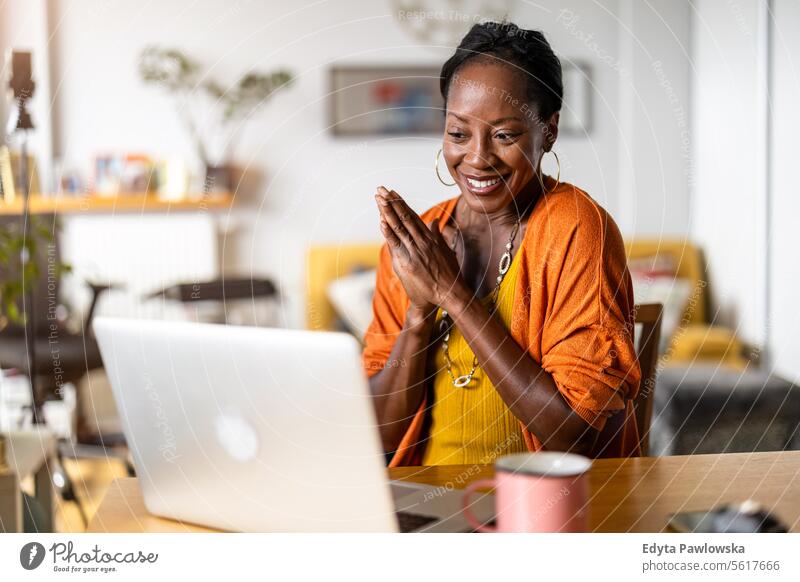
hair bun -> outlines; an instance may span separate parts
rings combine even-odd
[[[454,55],[449,58],[442,67],[440,84],[441,92],[446,104],[450,83],[454,74],[465,64],[477,58],[493,58],[524,73],[527,81],[527,99],[537,105],[539,114],[542,118],[549,118],[552,114],[561,109],[563,98],[563,89],[561,63],[541,31],[523,29],[511,22],[505,21],[500,22],[488,21],[473,26],[462,39]]]

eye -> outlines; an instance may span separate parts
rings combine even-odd
[[[452,137],[455,140],[461,140],[465,138],[466,136],[464,133],[458,130],[450,130],[452,131],[448,131],[448,135]]]
[[[506,132],[499,132],[494,136],[498,139],[502,141],[511,141],[517,138],[520,134],[516,133]]]

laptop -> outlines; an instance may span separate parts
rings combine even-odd
[[[349,334],[163,321],[96,318],[94,328],[147,509],[156,515],[225,530],[252,532],[455,532],[471,530],[461,512],[461,490],[403,482],[390,482],[367,381],[360,359],[361,345]],[[479,520],[490,521],[494,509],[492,495],[477,496],[471,508]]]

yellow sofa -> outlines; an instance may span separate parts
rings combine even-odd
[[[337,278],[348,275],[359,269],[370,269],[377,268],[381,243],[361,243],[359,244],[346,244],[314,246],[309,249],[307,257],[306,296],[306,327],[312,330],[330,330],[335,328],[336,313],[327,295],[328,286]]]
[[[673,334],[666,352],[662,357],[663,363],[676,364],[687,364],[695,362],[721,362],[732,367],[743,368],[747,362],[743,355],[744,348],[731,329],[709,323],[709,285],[702,253],[699,248],[683,239],[636,239],[625,242],[629,260],[658,256],[668,256],[676,267],[676,276],[688,280],[692,291],[678,328]]]

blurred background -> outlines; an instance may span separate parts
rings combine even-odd
[[[90,516],[96,494],[109,477],[128,470],[117,416],[88,325],[94,315],[181,319],[295,328],[343,329],[360,336],[371,318],[371,295],[380,234],[372,193],[382,183],[398,191],[419,211],[455,194],[436,180],[432,163],[442,140],[438,70],[473,23],[504,19],[545,32],[564,68],[565,99],[556,151],[561,161],[561,179],[584,189],[613,215],[626,239],[637,302],[664,305],[655,371],[650,455],[800,448],[800,336],[795,286],[800,285],[797,235],[800,200],[792,157],[799,128],[800,3],[790,0],[582,0],[529,2],[520,0],[235,1],[7,0],[0,2],[0,77],[7,99],[0,100],[1,253],[0,432],[27,429],[45,420],[82,512]],[[23,321],[15,312],[24,299],[22,248],[33,259],[32,326],[38,363],[29,361]],[[62,529],[82,528],[77,508],[58,515]],[[30,128],[20,123],[21,103],[30,116]],[[26,370],[36,370],[33,396]]]

